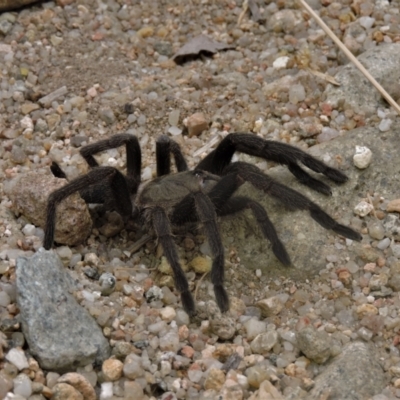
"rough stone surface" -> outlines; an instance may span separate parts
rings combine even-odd
[[[310,394],[309,400],[320,399],[323,393],[329,393],[329,400],[360,400],[369,398],[381,392],[387,382],[383,369],[379,364],[375,353],[368,344],[361,342],[354,342],[349,344],[344,348],[342,353],[331,362],[326,370],[319,375],[315,380],[315,385]]]
[[[86,310],[80,307],[70,292],[71,286],[60,260],[52,251],[46,251],[42,249],[30,258],[18,258],[16,271],[17,299],[24,334],[29,345],[31,353],[35,355],[42,368],[58,371],[74,370],[77,365],[86,365],[96,360],[106,359],[110,351],[108,342],[104,337],[99,327]]]
[[[268,171],[268,175],[307,196],[320,206],[339,222],[352,225],[353,209],[361,200],[360,193],[377,193],[388,199],[392,198],[393,187],[397,187],[400,168],[397,157],[400,152],[400,142],[398,138],[400,124],[396,122],[391,130],[383,134],[373,127],[362,127],[349,132],[339,140],[322,143],[309,150],[311,154],[333,165],[339,166],[333,160],[340,159],[340,168],[350,179],[343,185],[331,184],[332,196],[327,197],[312,191],[299,183],[284,166],[278,166]],[[279,263],[272,251],[270,243],[263,238],[262,234],[257,228],[256,222],[250,218],[250,214],[237,214],[233,217],[226,217],[221,223],[224,245],[229,246],[229,239],[233,238],[243,265],[247,268],[243,270],[243,282],[247,279],[248,269],[261,269],[263,274],[271,277],[281,275],[303,280],[307,277],[314,276],[325,266],[324,260],[328,255],[337,252],[336,242],[343,242],[339,236],[323,228],[311,218],[308,212],[288,209],[275,200],[260,193],[246,183],[239,189],[238,194],[250,196],[263,204],[292,260],[292,266],[288,268]],[[355,145],[367,146],[373,152],[374,157],[370,167],[364,170],[359,170],[352,165]],[[341,249],[341,257],[349,256],[351,252],[363,248],[360,243],[354,243]],[[390,175],[386,172],[390,164]]]
[[[385,103],[381,95],[356,67],[353,63],[349,63],[341,69],[335,78],[341,85],[337,86],[330,85],[325,92],[325,96],[329,104],[336,104],[341,101],[344,101],[353,107],[356,112],[361,109],[366,110],[370,113],[375,113],[378,106],[385,106]],[[397,67],[400,62],[400,44],[396,43],[392,43],[368,50],[359,56],[358,59],[376,80],[389,92],[393,82],[398,82],[400,78],[400,71]]]
[[[5,185],[6,191],[12,202],[12,208],[15,213],[24,215],[30,222],[39,227],[44,228],[46,219],[46,210],[48,197],[54,191],[65,185],[67,181],[55,177],[51,175],[50,171],[40,170],[38,171],[32,171],[17,177]],[[81,198],[77,192],[64,200],[57,206],[55,237],[57,243],[70,245],[70,246],[78,244],[85,240],[90,234],[92,226],[92,221],[86,204]]]
[[[319,364],[326,362],[329,358],[331,354],[331,345],[328,334],[325,332],[316,331],[315,329],[310,326],[306,327],[297,333],[297,343],[300,350],[310,359],[314,361]]]

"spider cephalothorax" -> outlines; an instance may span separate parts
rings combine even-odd
[[[92,169],[87,174],[73,180],[49,196],[45,231],[44,248],[51,249],[54,238],[56,204],[77,190],[87,203],[102,203],[108,210],[116,210],[124,219],[134,215],[142,215],[152,227],[173,270],[175,286],[180,293],[184,309],[192,316],[195,312],[195,306],[186,277],[181,267],[172,232],[172,227],[197,222],[202,225],[209,242],[213,258],[211,277],[218,306],[223,312],[229,310],[229,300],[223,285],[224,279],[224,250],[217,224],[217,216],[223,216],[239,212],[245,209],[251,210],[264,235],[271,243],[274,254],[285,265],[290,265],[290,258],[263,206],[249,197],[235,195],[236,190],[246,181],[290,207],[309,211],[311,217],[323,227],[353,240],[361,240],[361,235],[352,229],[337,222],[316,204],[303,195],[269,177],[254,165],[243,162],[231,162],[233,155],[236,151],[284,164],[299,181],[322,194],[331,194],[330,187],[312,176],[302,168],[301,163],[315,172],[321,173],[336,183],[344,183],[348,177],[336,169],[332,168],[301,150],[287,144],[263,139],[252,134],[242,133],[231,133],[224,138],[214,151],[206,156],[193,171],[189,171],[185,160],[178,144],[166,136],[161,136],[156,143],[157,178],[140,187],[141,167],[141,153],[137,137],[129,134],[118,134],[110,138],[83,147],[80,152]],[[127,172],[126,176],[113,167],[100,167],[93,156],[98,152],[121,146],[126,145],[127,163]],[[57,177],[66,177],[58,165],[53,162],[52,171]],[[171,174],[171,153],[174,158],[178,172]]]

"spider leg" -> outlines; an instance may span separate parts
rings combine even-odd
[[[157,176],[166,175],[170,173],[170,154],[173,155],[178,172],[180,172],[188,170],[187,164],[179,145],[174,141],[165,135],[161,135],[156,142],[156,154],[157,172]]]
[[[89,166],[93,168],[99,165],[93,156],[100,152],[126,145],[127,170],[127,174],[126,178],[130,193],[136,193],[141,180],[141,152],[138,140],[135,135],[124,133],[126,134],[118,134],[106,139],[84,146],[80,151],[81,156],[85,159]]]
[[[346,175],[334,168],[328,166],[324,163],[298,148],[284,143],[273,141],[263,139],[255,135],[243,133],[231,133],[224,138],[217,147],[200,162],[197,168],[203,170],[220,175],[224,173],[225,168],[230,164],[233,154],[237,151],[268,160],[287,165],[294,176],[302,183],[319,192],[330,195],[331,191],[328,185],[312,177],[298,165],[301,163],[315,172],[321,173],[333,181],[339,183],[343,183],[348,179]]]
[[[128,188],[125,178],[118,170],[112,167],[98,167],[91,170],[85,175],[77,178],[71,181],[67,184],[51,193],[48,199],[46,214],[45,236],[43,246],[47,250],[51,248],[54,240],[56,211],[57,205],[65,198],[78,191],[90,191],[90,187],[94,187],[97,191],[100,187],[101,199],[91,199],[98,203],[104,202],[107,207],[115,210],[124,217],[129,217],[132,213],[132,205]]]
[[[207,196],[207,195],[201,192],[196,192],[194,196],[197,214],[201,223],[203,224],[206,235],[208,238],[213,258],[211,273],[211,282],[213,283],[217,304],[222,312],[229,311],[229,299],[226,291],[223,285],[224,277],[224,249],[218,228],[216,220],[217,217],[213,203]]]
[[[249,182],[256,188],[274,197],[288,207],[309,211],[312,218],[323,227],[331,230],[349,239],[360,241],[362,238],[360,234],[348,227],[337,223],[334,219],[315,203],[310,200],[306,197],[298,192],[274,180],[265,174],[258,168],[254,165],[242,162],[237,162],[229,165],[225,172],[239,174],[244,180]]]
[[[218,215],[223,216],[239,212],[247,208],[251,210],[264,235],[271,243],[273,252],[282,264],[287,265],[291,264],[290,258],[283,244],[280,240],[273,224],[270,220],[267,213],[261,204],[249,198],[242,196],[236,196],[229,199],[218,213]]]
[[[236,173],[230,173],[222,178],[207,195],[211,201],[215,209],[218,216],[224,216],[242,211],[247,208],[251,209],[265,237],[271,242],[273,251],[277,258],[285,265],[290,265],[290,258],[284,246],[280,240],[277,234],[274,226],[270,220],[264,208],[257,202],[246,197],[240,196],[231,197],[234,193],[245,181]],[[171,216],[171,222],[175,225],[181,225],[188,222],[195,222],[199,220],[196,212],[194,200],[192,196],[186,196],[175,208]]]
[[[155,207],[152,211],[151,217],[152,219],[154,229],[159,240],[163,248],[166,257],[173,271],[175,286],[181,295],[181,299],[184,310],[192,317],[195,313],[195,306],[193,298],[189,290],[188,282],[180,264],[178,255],[174,241],[173,241],[170,223],[164,210],[160,207]]]
[[[218,306],[223,313],[229,309],[229,298],[223,286],[224,276],[224,249],[217,225],[215,207],[209,196],[201,192],[188,195],[179,203],[175,207],[170,218],[171,222],[175,225],[182,225],[188,222],[201,222],[208,238],[213,257],[213,261],[211,273],[211,280],[214,286],[214,290]],[[226,192],[225,200],[227,200],[238,186],[236,182],[239,180],[234,176],[228,180],[236,183],[230,187],[236,186],[230,193]]]
[[[67,177],[65,173],[58,164],[54,161],[53,161],[50,167],[50,169],[54,177],[60,178],[67,179]]]

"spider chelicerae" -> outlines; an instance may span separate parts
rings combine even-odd
[[[319,206],[300,193],[278,182],[262,172],[258,167],[246,162],[231,162],[235,152],[241,152],[286,165],[291,173],[302,183],[314,190],[328,195],[332,192],[328,185],[310,175],[301,164],[337,183],[344,183],[348,177],[337,169],[328,166],[300,149],[284,143],[262,139],[256,135],[245,133],[229,133],[198,165],[194,170],[189,170],[179,145],[167,136],[160,136],[156,142],[157,178],[141,186],[141,151],[137,137],[131,134],[117,134],[109,138],[82,147],[80,153],[91,168],[88,173],[73,180],[51,194],[48,200],[44,242],[44,248],[51,249],[54,239],[56,206],[59,202],[77,191],[87,203],[102,203],[106,209],[116,211],[125,219],[135,216],[142,216],[156,236],[173,271],[175,288],[180,292],[183,307],[189,315],[195,315],[195,304],[185,274],[182,270],[173,236],[173,228],[190,223],[201,223],[208,239],[212,255],[211,281],[213,285],[217,304],[222,312],[229,310],[229,299],[224,286],[224,250],[216,218],[236,213],[246,209],[251,210],[263,234],[271,242],[273,254],[285,265],[290,265],[290,258],[263,206],[251,198],[234,194],[245,181],[289,207],[308,211],[313,219],[323,227],[350,239],[361,241],[361,235],[349,227],[339,224]],[[96,153],[126,145],[126,176],[111,166],[99,166],[94,157]],[[55,176],[65,178],[65,173],[54,162],[51,168]],[[171,174],[171,154],[178,172]]]

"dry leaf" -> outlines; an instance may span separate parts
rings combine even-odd
[[[178,50],[178,52],[173,56],[173,60],[178,64],[182,64],[187,61],[198,57],[202,55],[210,56],[210,55],[222,50],[227,50],[235,47],[226,44],[215,41],[204,35],[199,35],[191,40]]]

